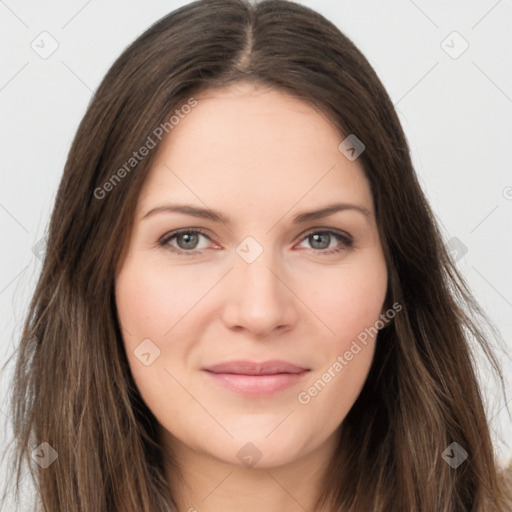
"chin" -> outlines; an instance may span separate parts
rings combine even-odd
[[[210,440],[209,445],[202,447],[215,458],[227,464],[256,469],[273,468],[285,465],[293,462],[315,448],[312,444],[308,447],[308,436],[291,435],[284,423],[273,432],[271,428],[263,432],[258,428],[247,429],[242,436],[237,436],[234,431],[230,432],[236,437],[226,442],[217,442]],[[216,447],[212,453],[212,445]]]

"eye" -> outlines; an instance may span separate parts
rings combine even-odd
[[[332,230],[319,230],[316,227],[316,230],[310,231],[303,236],[303,242],[301,243],[308,242],[311,246],[313,251],[320,254],[325,255],[336,253],[338,253],[353,246],[353,239],[348,234]]]
[[[184,229],[179,231],[175,231],[168,234],[161,239],[158,244],[180,254],[185,254],[189,255],[200,254],[200,249],[204,249],[208,246],[201,247],[197,247],[201,237],[211,240],[202,230],[196,228],[194,229]],[[171,243],[175,239],[177,246]]]

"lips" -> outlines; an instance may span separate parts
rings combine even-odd
[[[249,361],[232,361],[213,365],[203,369],[208,379],[237,394],[252,398],[272,396],[298,384],[310,370],[282,360],[273,360],[260,363]]]
[[[258,376],[258,375],[289,374],[297,374],[308,370],[308,368],[301,367],[285,361],[279,360],[270,360],[272,361],[261,362],[261,363],[249,361],[234,361],[217,364],[204,368],[203,370],[218,374],[232,374]]]

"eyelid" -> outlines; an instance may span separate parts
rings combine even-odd
[[[313,233],[323,233],[327,232],[329,233],[333,233],[339,236],[344,239],[348,243],[353,243],[353,238],[350,234],[343,230],[338,229],[329,227],[315,227],[307,230],[299,235],[298,239],[302,239]]]

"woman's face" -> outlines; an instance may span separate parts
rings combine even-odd
[[[159,422],[169,445],[236,465],[270,467],[292,462],[323,448],[333,449],[337,429],[360,393],[372,362],[375,340],[373,329],[383,311],[387,282],[387,272],[376,223],[370,186],[357,159],[348,158],[338,149],[343,138],[325,118],[308,105],[282,92],[241,84],[196,96],[197,105],[179,119],[159,148],[157,157],[138,200],[133,231],[116,279],[117,308],[129,364],[142,398]],[[342,204],[322,214],[324,208]]]

